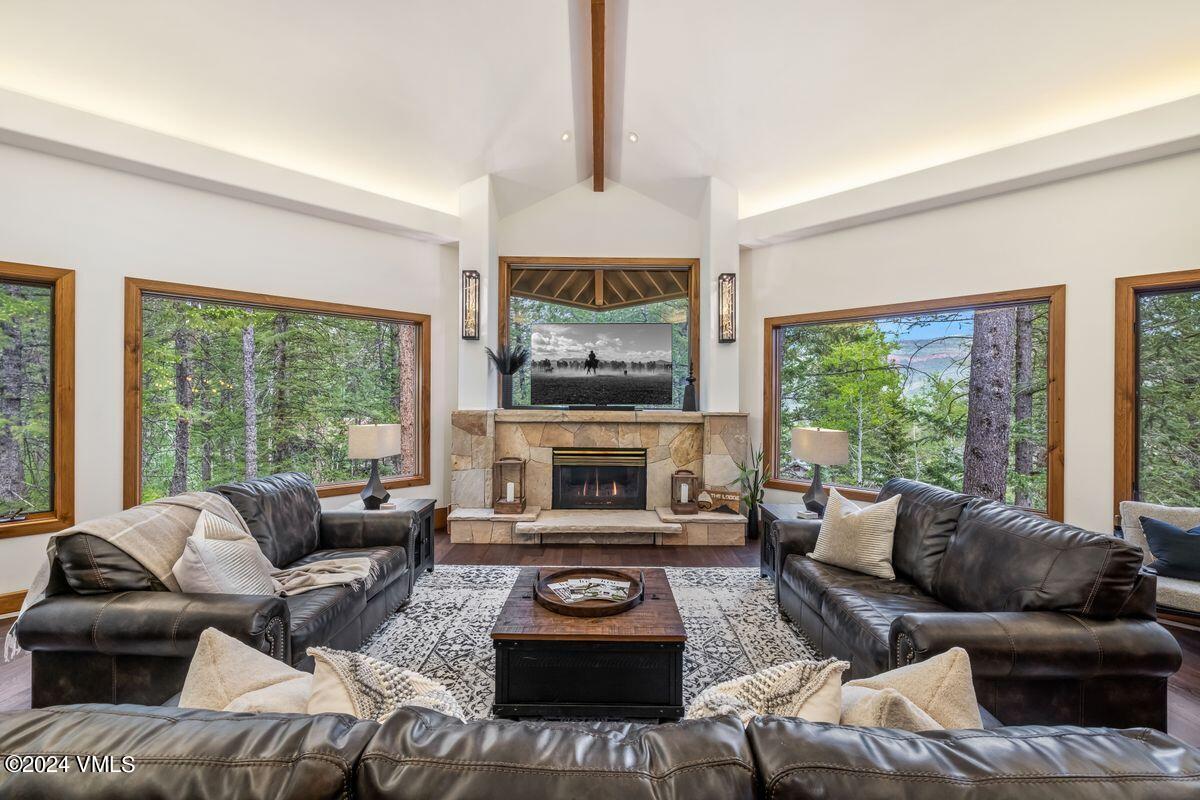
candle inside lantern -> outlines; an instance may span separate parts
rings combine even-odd
[[[680,486],[680,496],[679,501],[681,504],[685,504],[689,502],[689,485],[686,483],[682,483]]]
[[[506,485],[506,501],[510,503],[514,502],[515,498],[515,486],[513,482],[509,481]]]

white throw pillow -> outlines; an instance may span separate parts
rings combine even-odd
[[[969,657],[964,649],[956,647],[924,661],[898,668],[872,677],[847,682],[843,688],[842,724],[893,727],[906,730],[955,729],[982,729],[982,721],[974,689]],[[899,702],[891,693],[898,694],[906,702]],[[921,727],[906,727],[907,723]]]
[[[182,592],[263,595],[276,595],[280,587],[272,576],[273,567],[254,538],[227,521],[205,510],[201,512],[191,536],[186,540],[183,553],[171,569]]]
[[[841,716],[841,675],[850,665],[846,662],[830,658],[822,661],[801,660],[774,666],[755,673],[713,685],[701,692],[688,706],[685,717],[690,719],[731,714],[739,717],[744,725],[754,716],[769,714],[801,718],[807,721],[837,723]]]
[[[895,574],[891,562],[894,534],[900,494],[880,503],[860,506],[845,498],[836,489],[832,489],[814,549],[809,556],[815,560],[893,581]]]
[[[213,628],[209,628],[202,633],[183,685],[179,705],[184,708],[247,712],[274,712],[305,713],[314,680],[311,674],[296,669]]]
[[[453,695],[441,684],[420,674],[363,654],[313,646],[306,651],[315,661],[312,692],[307,705],[307,713],[342,713],[382,722],[403,706],[418,706],[428,708],[465,721],[465,713]]]

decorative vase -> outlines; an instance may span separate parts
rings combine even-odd
[[[682,407],[682,411],[698,411],[698,404],[695,384],[695,380],[691,366],[689,364],[689,372],[685,382],[685,386],[683,394]]]
[[[513,406],[513,376],[505,374],[501,376],[501,406],[505,409],[511,409]]]
[[[756,504],[748,507],[747,540],[758,540],[760,533],[760,506]]]

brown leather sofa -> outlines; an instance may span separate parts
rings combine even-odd
[[[84,798],[294,800],[403,798],[407,800],[506,798],[525,800],[718,800],[852,798],[856,800],[1001,800],[1180,800],[1200,796],[1200,752],[1158,731],[1035,727],[919,733],[837,726],[776,717],[754,718],[746,729],[733,716],[658,725],[481,720],[464,723],[425,709],[403,709],[381,724],[338,715],[241,714],[135,706],[85,705],[0,714],[0,748],[7,769],[0,770],[0,796],[7,800]],[[106,769],[87,758],[112,756]]]
[[[411,516],[347,510],[323,511],[313,482],[300,473],[287,473],[214,487],[237,508],[268,559],[279,568],[332,558],[367,557],[373,562],[373,576],[357,584],[328,587],[291,597],[180,593],[170,591],[121,550],[94,536],[78,533],[60,539],[47,598],[26,611],[17,628],[18,642],[32,654],[32,702],[34,707],[83,702],[126,702],[159,704],[179,692],[200,634],[210,626],[300,668],[312,669],[306,648],[319,645],[355,651],[411,595]]]
[[[864,677],[918,661],[959,645],[970,654],[978,699],[1005,725],[1060,724],[1167,729],[1167,679],[1179,669],[1183,656],[1174,638],[1155,621],[1155,577],[1141,571],[1141,551],[1125,542],[980,499],[904,479],[892,479],[880,490],[880,501],[901,494],[893,548],[894,582],[807,559],[814,546],[821,523],[809,520],[777,521],[771,529],[777,540],[777,597],[781,611],[799,626],[820,652],[850,661],[849,678]]]

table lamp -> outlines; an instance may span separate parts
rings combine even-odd
[[[383,425],[351,425],[349,431],[348,458],[353,459],[368,459],[372,461],[370,477],[360,495],[366,509],[376,510],[391,497],[380,480],[379,469],[379,459],[402,452],[402,426],[398,424],[385,424]]]
[[[813,468],[813,475],[809,490],[804,494],[802,498],[807,509],[822,516],[828,500],[828,493],[822,485],[821,472],[821,465],[835,466],[847,464],[849,459],[848,444],[848,432],[829,429],[802,427],[794,427],[792,431],[792,454],[799,461],[811,464]]]

